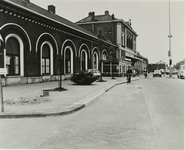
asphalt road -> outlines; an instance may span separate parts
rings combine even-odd
[[[0,148],[10,148],[8,149],[21,148],[28,149],[28,148],[51,149],[61,148],[68,149],[137,149],[183,149],[184,143],[184,80],[167,78],[154,78],[150,77],[146,79],[141,78],[141,79],[130,84],[123,84],[115,87],[109,91],[90,105],[82,110],[66,116],[41,118],[5,119],[0,120]]]

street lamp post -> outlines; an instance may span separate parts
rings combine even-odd
[[[170,0],[169,1],[169,36],[168,34],[169,42],[169,50],[168,54],[169,60],[169,66],[170,78],[171,76],[171,71],[172,59],[171,46],[171,37],[172,39],[171,30],[171,24],[170,11]]]
[[[62,87],[62,68],[61,70],[62,63],[62,59],[61,58],[58,60],[59,64],[59,75],[60,73],[59,78],[60,76],[59,80],[59,84],[58,88],[61,89]]]

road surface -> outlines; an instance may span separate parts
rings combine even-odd
[[[36,118],[8,119],[4,119],[0,120],[0,148],[10,148],[8,149],[21,148],[28,149],[28,148],[51,149],[61,148],[68,149],[146,149],[183,149],[184,143],[184,80],[168,78],[164,77],[160,78],[154,78],[150,77],[146,79],[141,77],[140,80],[135,81],[130,84],[123,84],[115,87],[87,107],[79,111],[69,115],[56,117]]]

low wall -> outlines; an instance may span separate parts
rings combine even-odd
[[[46,82],[53,81],[57,81],[61,78],[60,77],[59,75],[49,75],[47,76],[39,76],[29,77],[13,76],[2,77],[1,80],[2,78],[2,85],[5,86],[13,85],[22,84],[28,84],[37,83]],[[66,79],[70,79],[71,75],[62,75],[62,80]]]

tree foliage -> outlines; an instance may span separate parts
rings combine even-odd
[[[116,55],[116,49],[112,46],[108,48],[110,49],[108,51],[109,55],[108,58],[110,62],[115,62],[117,60]]]
[[[103,35],[103,31],[101,27],[100,29],[99,27],[97,35],[99,39],[106,40],[107,40],[104,34]]]
[[[175,64],[173,67],[174,68],[178,70],[180,69],[180,65],[184,65],[185,63],[185,59]]]

